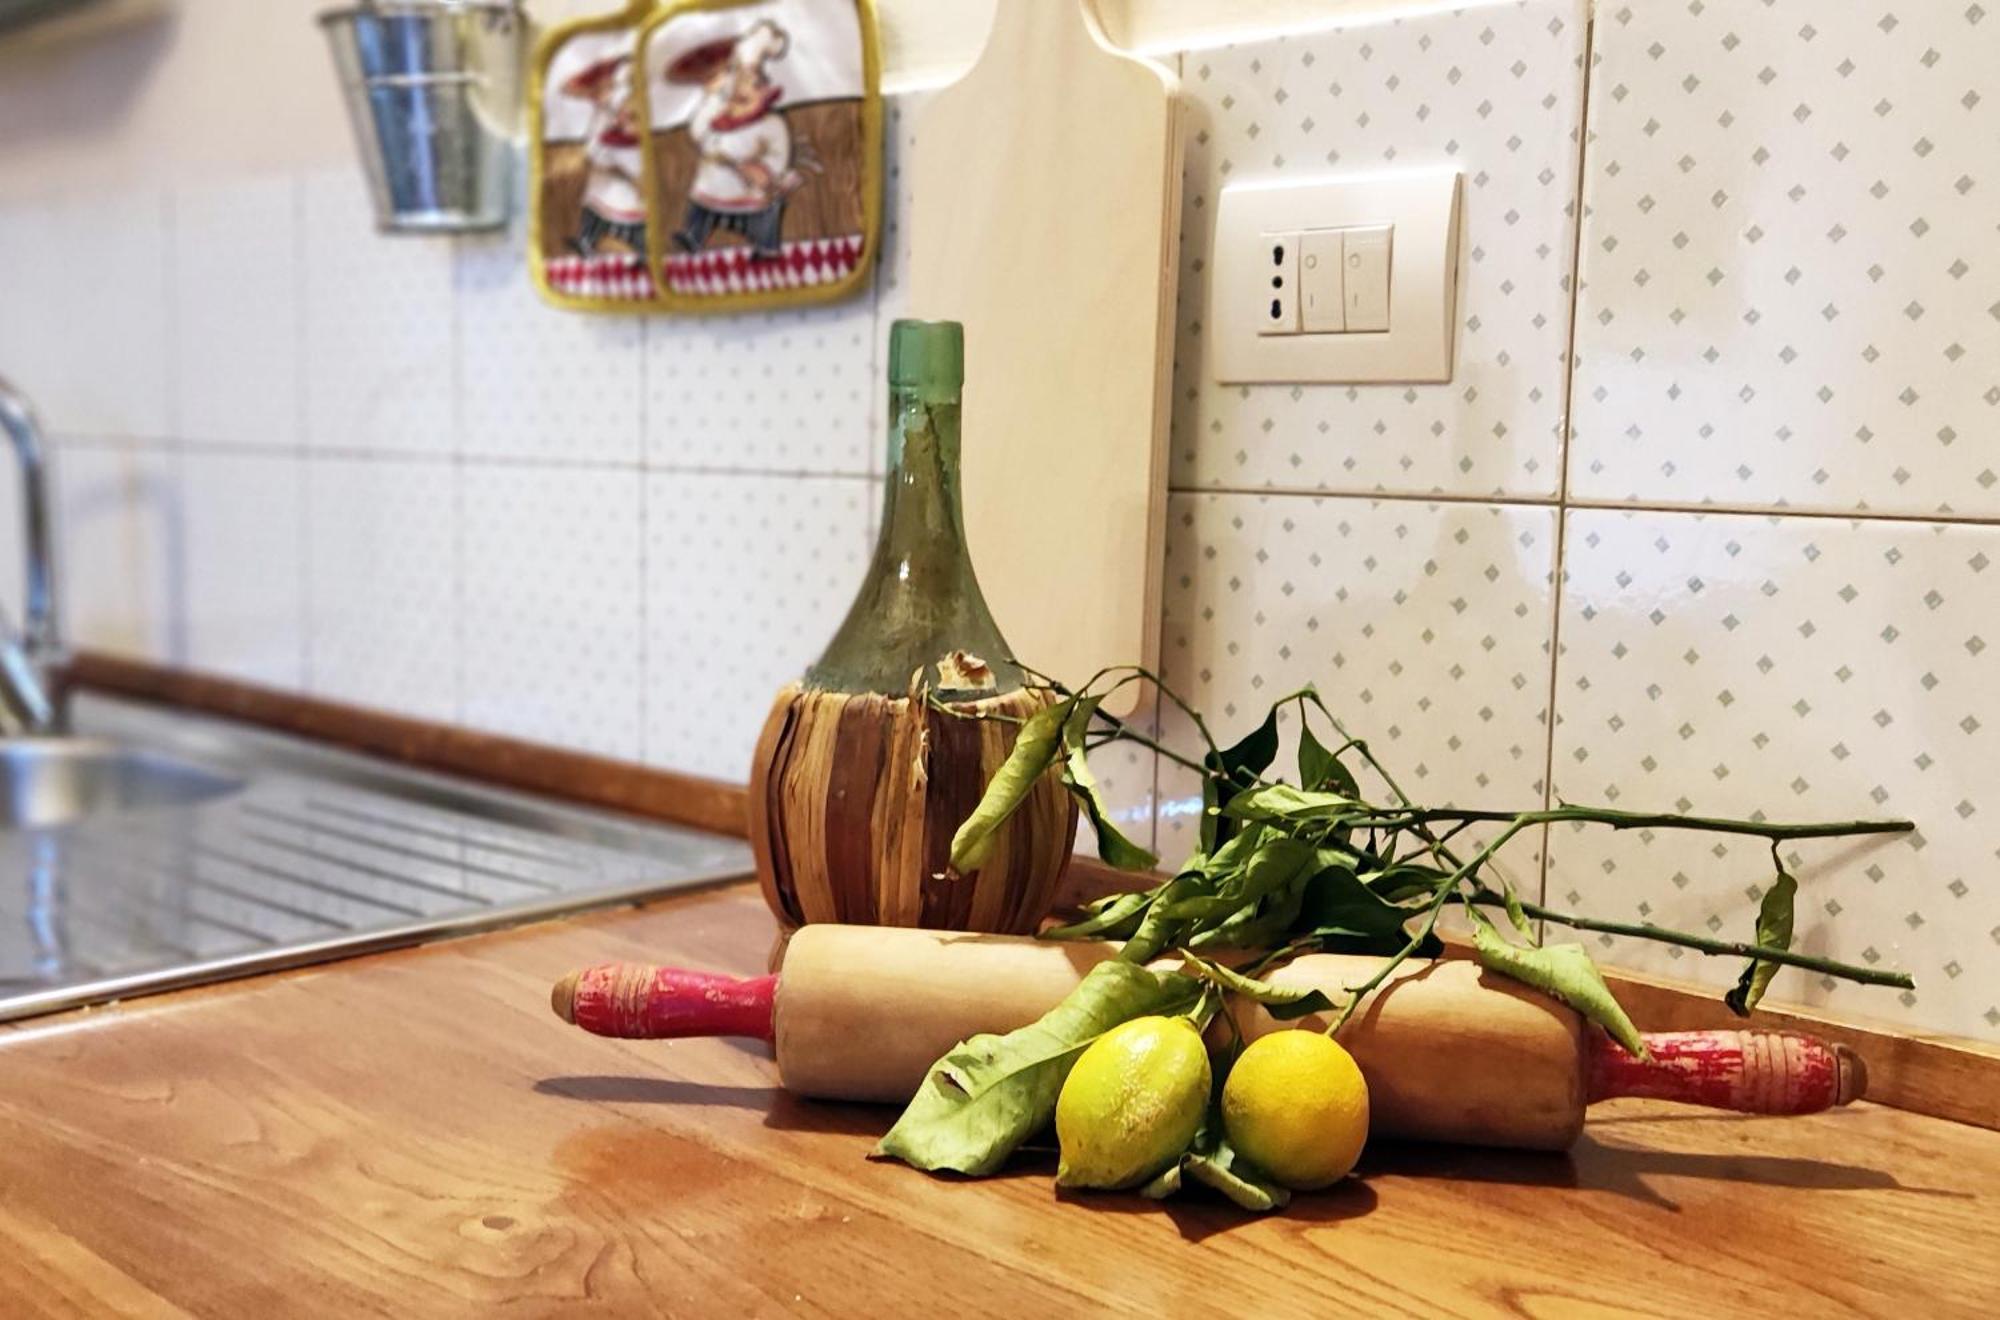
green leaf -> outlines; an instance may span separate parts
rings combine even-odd
[[[1144,951],[1144,957],[1128,959],[1142,962],[1154,956],[1170,944],[1180,943],[1188,921],[1170,916],[1169,907],[1181,901],[1198,897],[1211,897],[1245,866],[1263,840],[1267,827],[1257,823],[1236,834],[1212,856],[1197,852],[1189,858],[1170,894],[1163,888],[1148,915],[1156,920],[1151,930],[1142,925],[1140,934],[1133,937]]]
[[[1364,935],[1401,935],[1412,913],[1393,902],[1364,882],[1344,860],[1321,855],[1326,863],[1308,883],[1300,914],[1300,921],[1314,928],[1336,928]]]
[[[1756,943],[1767,947],[1790,950],[1794,933],[1794,906],[1797,889],[1796,878],[1780,869],[1774,882],[1762,898],[1756,928]],[[1738,1016],[1748,1016],[1760,1001],[1781,964],[1753,959],[1743,971],[1736,985],[1725,997],[1725,1002]]]
[[[1085,737],[1102,696],[1078,700],[1062,729],[1062,740],[1065,750],[1062,772],[1062,781],[1079,802],[1095,833],[1100,860],[1117,869],[1135,871],[1153,870],[1159,862],[1156,855],[1128,839],[1116,828],[1088,760]]]
[[[1309,843],[1289,835],[1272,833],[1262,837],[1244,865],[1226,877],[1213,894],[1186,897],[1167,905],[1165,915],[1175,919],[1195,922],[1200,929],[1217,926],[1239,911],[1280,890],[1301,877],[1314,863],[1318,851]]]
[[[950,1170],[977,1176],[995,1173],[1023,1141],[1050,1122],[1060,1088],[1077,1056],[1102,1033],[1123,1022],[1146,1014],[1183,1012],[1200,997],[1199,983],[1178,973],[1157,974],[1132,964],[1114,961],[1098,964],[1062,1002],[1034,1023],[1002,1036],[981,1034],[962,1042],[939,1060],[912,1101],[873,1152],[925,1170]]]
[[[1279,746],[1278,717],[1280,705],[1273,705],[1258,728],[1221,753],[1220,758],[1224,769],[1232,774],[1239,772],[1260,775],[1275,761]]]
[[[993,776],[973,813],[960,825],[953,838],[948,866],[954,874],[965,875],[977,870],[991,858],[1003,826],[1028,795],[1037,780],[1056,760],[1062,731],[1076,698],[1042,707],[1022,723],[1010,754]]]
[[[1284,1207],[1290,1201],[1290,1192],[1266,1178],[1246,1161],[1242,1160],[1224,1138],[1217,1142],[1214,1150],[1205,1153],[1191,1152],[1183,1158],[1182,1165],[1186,1175],[1220,1192],[1243,1209],[1262,1212]]]
[[[1191,974],[1248,998],[1265,1007],[1271,1017],[1278,1020],[1289,1020],[1320,1012],[1330,1011],[1334,1006],[1332,1000],[1321,991],[1311,987],[1281,987],[1183,951],[1182,955]]]
[[[1450,873],[1428,865],[1406,861],[1389,864],[1379,871],[1363,874],[1360,878],[1368,888],[1390,902],[1400,904],[1417,897],[1434,894],[1440,884],[1450,880]]]
[[[1283,942],[1297,922],[1305,891],[1304,883],[1294,882],[1258,903],[1246,906],[1218,925],[1196,933],[1187,943],[1197,949],[1264,949]]]
[[[1124,939],[1136,932],[1147,908],[1159,890],[1107,896],[1113,901],[1099,905],[1096,911],[1075,922],[1042,931],[1039,938],[1052,941],[1067,941],[1091,939]]]
[[[1649,1057],[1642,1038],[1605,983],[1598,969],[1581,944],[1567,943],[1525,949],[1506,942],[1481,910],[1468,904],[1467,910],[1472,920],[1474,952],[1482,966],[1522,982],[1559,999],[1605,1029],[1628,1052],[1639,1058]]]
[[[1208,773],[1203,782],[1204,810],[1201,828],[1202,851],[1212,853],[1235,833],[1235,826],[1223,813],[1241,788],[1241,781],[1259,776],[1275,761],[1279,745],[1277,718],[1281,703],[1273,705],[1261,725],[1234,745],[1203,757]]]

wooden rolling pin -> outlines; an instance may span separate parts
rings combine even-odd
[[[1338,1033],[1367,1078],[1375,1135],[1552,1150],[1572,1144],[1593,1101],[1637,1095],[1758,1114],[1801,1114],[1851,1102],[1865,1089],[1865,1068],[1853,1051],[1795,1032],[1723,1031],[1648,1034],[1649,1061],[1634,1059],[1565,1005],[1466,960],[1410,961],[1370,996]],[[1010,1031],[1042,1016],[1115,949],[1106,943],[1048,943],[1017,937],[814,923],[795,932],[778,974],[745,980],[695,971],[614,963],[570,974],[555,985],[551,1000],[558,1016],[596,1034],[633,1039],[726,1035],[772,1040],[783,1086],[799,1095],[903,1104],[916,1092],[934,1062],[966,1036]],[[1334,997],[1374,973],[1378,959],[1310,954],[1271,975],[1277,984],[1314,986]],[[1240,998],[1230,1008],[1246,1038],[1295,1027],[1324,1028],[1314,1016],[1282,1023]]]

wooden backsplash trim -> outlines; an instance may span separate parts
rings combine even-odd
[[[75,685],[124,697],[201,711],[480,781],[737,836],[747,833],[746,792],[742,786],[391,714],[194,672],[85,651],[74,656],[69,672]]]
[[[71,678],[78,686],[144,701],[192,709],[498,785],[741,837],[747,830],[747,789],[736,785],[399,716],[217,677],[84,651],[72,661]],[[2000,1049],[1962,1038],[1915,1035],[1894,1028],[1827,1019],[1801,1009],[1760,1008],[1747,1025],[1812,1032],[1857,1049],[1868,1063],[1870,1101],[2000,1131]],[[1745,1025],[1708,991],[1607,968],[1605,977],[1633,1017],[1648,1030],[1684,1030]],[[1056,897],[1066,907],[1108,892],[1155,884],[1159,877],[1133,876],[1080,856],[1073,861]]]

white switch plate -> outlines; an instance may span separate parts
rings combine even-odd
[[[1220,196],[1208,271],[1209,332],[1206,336],[1211,374],[1224,383],[1287,382],[1437,382],[1450,380],[1454,346],[1461,174],[1455,169],[1343,177],[1306,182],[1254,183],[1227,187]],[[1269,250],[1264,234],[1390,226],[1387,331],[1331,333],[1261,334],[1269,309]]]

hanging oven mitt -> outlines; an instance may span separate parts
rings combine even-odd
[[[872,0],[635,0],[621,13],[555,27],[539,45],[532,99],[530,248],[536,284],[558,306],[595,310],[731,311],[836,300],[864,284],[877,249],[881,198],[881,119]]]

